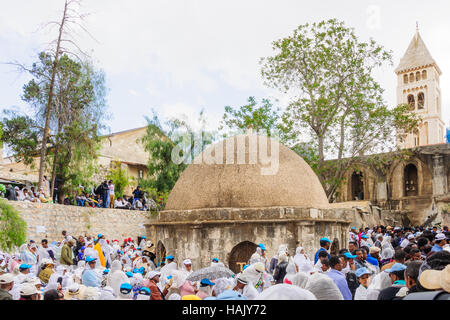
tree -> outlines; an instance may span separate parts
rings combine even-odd
[[[123,197],[125,189],[130,183],[130,181],[126,170],[123,170],[121,166],[119,161],[115,162],[116,166],[114,168],[110,169],[106,177],[109,180],[113,180],[113,181],[115,188],[114,192],[117,198],[119,197]]]
[[[4,200],[0,198],[0,249],[7,251],[12,251],[14,247],[18,247],[23,244],[26,240],[26,230],[27,226],[26,223],[15,208]]]
[[[278,123],[280,119],[279,108],[273,110],[273,105],[269,99],[262,99],[262,105],[258,106],[255,98],[251,96],[248,99],[248,103],[242,106],[238,109],[235,109],[229,106],[225,106],[225,112],[223,116],[219,130],[221,130],[226,126],[230,130],[236,130],[245,131],[250,127],[257,133],[264,133],[272,137],[278,127]]]
[[[342,181],[347,170],[352,166],[359,156],[372,152],[379,152],[389,148],[394,148],[395,139],[394,130],[407,130],[417,125],[420,120],[415,114],[410,113],[401,105],[390,109],[383,100],[383,90],[372,76],[372,71],[386,63],[392,64],[392,55],[372,39],[367,43],[359,41],[353,29],[348,28],[341,22],[333,19],[311,24],[300,25],[291,36],[273,42],[273,48],[277,53],[273,56],[261,59],[262,68],[261,72],[267,86],[276,88],[289,95],[290,99],[288,107],[282,117],[286,143],[291,146],[301,146],[302,141],[309,149],[312,145],[317,151],[312,164],[322,183],[330,200]],[[333,164],[325,161],[325,156],[337,158]]]

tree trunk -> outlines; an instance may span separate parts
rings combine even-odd
[[[56,175],[56,166],[57,152],[57,148],[55,148],[54,153],[52,169],[52,178],[50,194],[51,199],[53,199],[55,185]]]
[[[42,181],[44,173],[45,162],[47,147],[47,142],[49,135],[49,129],[51,110],[53,99],[53,95],[55,79],[58,66],[58,62],[60,51],[60,47],[63,30],[67,12],[67,7],[68,5],[66,0],[64,10],[63,17],[60,25],[55,56],[52,69],[52,74],[49,88],[48,101],[46,109],[45,122],[43,137],[40,155],[39,174],[38,190],[42,185]]]

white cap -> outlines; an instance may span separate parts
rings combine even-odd
[[[27,282],[28,283],[23,283],[20,290],[20,295],[28,296],[39,293],[35,285]]]
[[[445,234],[441,233],[440,233],[436,235],[435,239],[440,241],[446,239],[446,238]]]
[[[408,235],[407,239],[410,240],[410,239],[414,239],[416,237],[412,234]]]
[[[158,275],[158,276],[162,273],[155,271],[151,271],[146,274],[146,278],[151,279],[152,279],[156,276]]]
[[[185,259],[183,262],[184,265],[192,264],[192,261],[189,259]]]
[[[14,277],[12,273],[6,273],[2,275],[0,275],[0,284],[6,284],[10,283],[14,281]]]

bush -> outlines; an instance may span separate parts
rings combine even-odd
[[[26,223],[20,216],[17,210],[5,200],[0,199],[0,211],[1,209],[0,218],[0,249],[10,252],[14,247],[18,247],[26,242],[26,231],[27,227]]]

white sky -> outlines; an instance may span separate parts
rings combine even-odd
[[[281,0],[274,1],[258,0],[230,0],[226,1],[206,0],[84,0],[82,11],[91,13],[85,25],[98,42],[81,33],[79,44],[85,51],[91,51],[97,66],[104,69],[109,90],[108,101],[113,118],[108,123],[111,133],[145,125],[144,115],[151,116],[152,107],[163,117],[185,114],[194,122],[200,110],[204,107],[210,128],[217,128],[226,105],[237,106],[243,105],[249,96],[254,95],[259,100],[264,97],[280,97],[280,106],[284,107],[282,97],[261,84],[259,58],[272,55],[271,42],[291,34],[298,25],[336,17],[355,29],[360,39],[366,41],[371,37],[394,53],[394,64],[376,72],[377,79],[385,89],[385,99],[392,106],[396,104],[396,77],[393,71],[404,53],[415,32],[415,23],[419,21],[420,32],[429,50],[443,72],[441,82],[444,122],[449,126],[450,114],[450,67],[448,34],[450,30],[450,1],[436,0],[426,2],[413,0],[377,1],[348,0],[344,1],[327,0],[317,1]],[[38,28],[41,23],[60,18],[64,0],[0,0],[0,62],[17,61],[30,64],[37,59],[37,54],[55,34]],[[15,106],[23,111],[27,108],[20,98],[22,87],[29,77],[17,73],[11,66],[0,64],[0,110]]]

